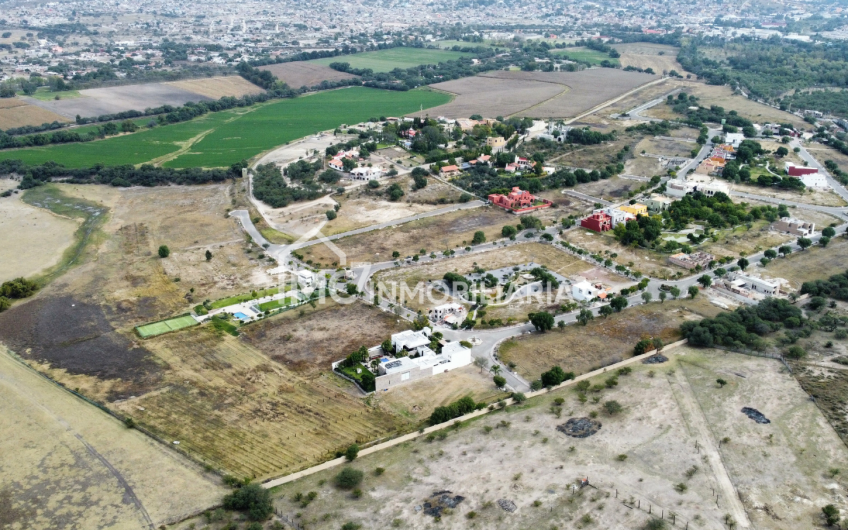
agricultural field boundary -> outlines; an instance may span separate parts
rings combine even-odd
[[[477,418],[500,409],[485,409],[472,412],[453,420],[425,428],[361,450],[357,455],[364,456],[375,453],[418,438],[425,435],[447,428],[455,424]],[[583,374],[573,379],[550,388],[526,393],[527,398],[533,398],[572,386],[577,383],[603,374],[610,370],[614,370],[640,361],[657,354],[656,350],[651,350],[650,352],[624,360],[618,363]],[[328,469],[342,465],[347,462],[346,457],[340,457],[292,474],[275,479],[270,479],[262,484],[263,488],[270,489]],[[666,352],[686,344],[688,340],[684,339],[665,346],[661,352]],[[511,398],[507,398],[505,402],[508,406],[515,401]]]
[[[575,117],[565,121],[566,125],[570,124],[592,114],[644,89],[657,84],[664,83],[668,78],[663,77],[646,83],[616,97],[598,105]]]

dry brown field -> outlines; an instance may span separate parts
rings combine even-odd
[[[0,450],[4,456],[0,472],[0,527],[9,529],[28,528],[99,528],[132,529],[152,527],[183,519],[218,503],[226,491],[217,476],[203,472],[201,468],[138,431],[127,428],[118,420],[41,377],[15,360],[0,345],[0,428],[5,433],[0,440]]]
[[[662,365],[634,364],[632,374],[620,377],[618,386],[597,393],[600,401],[617,400],[625,409],[612,417],[591,401],[581,405],[570,388],[535,398],[523,405],[474,420],[429,441],[424,437],[356,460],[350,466],[365,472],[361,497],[355,498],[331,485],[340,468],[329,469],[274,489],[276,509],[317,530],[336,529],[349,521],[367,528],[400,527],[421,530],[434,527],[434,518],[416,509],[436,491],[448,490],[465,498],[453,511],[443,513],[437,526],[452,529],[570,528],[574,527],[625,530],[644,527],[650,520],[675,513],[676,528],[722,528],[728,511],[740,526],[786,530],[811,526],[820,520],[820,507],[834,501],[832,487],[843,487],[844,477],[829,478],[828,468],[848,466],[848,452],[818,410],[778,361],[681,347]],[[597,412],[601,430],[587,438],[570,438],[555,430],[568,419],[584,417]],[[773,422],[768,425],[757,424],[740,412],[745,405],[759,409]],[[316,491],[316,499],[305,507],[295,500],[295,494]],[[572,484],[588,476],[595,488],[571,489]],[[517,509],[511,513],[500,509],[497,500],[513,501]],[[550,412],[555,398],[565,399],[560,414]],[[714,382],[720,377],[730,381],[722,390]],[[590,382],[601,385],[606,376],[598,376]],[[738,510],[727,505],[735,499]],[[731,443],[719,443],[727,435]]]
[[[806,147],[807,151],[817,160],[822,164],[827,160],[831,160],[838,164],[841,169],[846,170],[848,167],[848,155],[845,155],[833,148],[819,143],[809,143]]]
[[[845,258],[848,247],[848,239],[841,237],[836,237],[824,248],[817,246],[812,247],[802,252],[795,252],[784,258],[782,257],[771,261],[765,268],[759,269],[763,276],[786,279],[793,289],[800,289],[802,283],[819,279],[825,279],[835,274],[844,273],[848,268],[848,263]]]
[[[456,98],[450,103],[426,111],[430,115],[441,115],[458,118],[478,114],[489,116],[526,116],[544,118],[565,118],[577,115],[654,79],[654,76],[604,68],[573,72],[526,72],[500,71],[490,72],[474,77],[434,84],[433,88],[456,94]]]
[[[750,100],[740,95],[734,95],[731,87],[708,85],[692,81],[682,80],[676,80],[673,85],[680,88],[685,92],[698,97],[700,106],[709,107],[714,104],[723,107],[726,111],[735,110],[741,115],[757,123],[769,122],[780,123],[789,123],[800,129],[810,129],[812,126],[793,114]],[[642,113],[646,116],[667,119],[679,117],[672,112],[670,107],[662,103]]]
[[[0,100],[0,130],[5,130],[29,125],[35,126],[56,121],[61,122],[70,122],[68,118],[34,105],[29,104],[17,98],[4,98]]]
[[[652,154],[667,157],[684,157],[688,158],[693,148],[699,147],[696,143],[677,140],[671,140],[667,138],[651,137],[646,137],[637,143],[633,150],[635,156],[639,156],[644,150],[646,154]]]
[[[58,263],[62,257],[63,252],[71,245],[74,239],[73,235],[79,226],[76,220],[58,216],[47,210],[30,206],[21,200],[22,192],[5,198],[0,198],[0,283],[20,276],[29,277],[34,276]],[[0,191],[15,188],[19,182],[8,179],[0,179]]]
[[[627,196],[629,191],[634,190],[646,183],[641,181],[626,179],[617,176],[611,178],[583,184],[579,184],[573,188],[573,190],[590,196],[604,199],[613,202],[618,202],[624,200]]]
[[[334,81],[355,78],[355,75],[337,71],[327,66],[316,64],[311,62],[299,61],[264,66],[258,67],[262,70],[269,71],[282,81],[286,83],[293,88],[310,87],[318,85],[323,81]]]
[[[247,95],[254,95],[264,92],[261,88],[246,80],[240,76],[221,76],[201,79],[193,79],[170,82],[165,84],[179,88],[216,100],[226,96],[238,98]]]
[[[485,233],[487,241],[499,239],[502,227],[507,224],[517,224],[521,219],[501,209],[490,207],[484,207],[467,210],[462,210],[438,216],[420,219],[399,225],[343,238],[333,242],[346,254],[348,262],[378,262],[391,260],[393,251],[399,251],[402,256],[413,255],[423,248],[428,252],[437,252],[469,244],[475,231],[481,230]],[[320,244],[302,249],[304,259],[310,259],[317,262],[330,264],[338,260],[337,256],[326,246]]]
[[[621,54],[619,61],[622,67],[632,66],[644,69],[651,68],[658,74],[675,70],[684,76],[686,73],[682,66],[677,61],[677,56],[679,49],[672,46],[648,43],[626,43],[612,46]]]
[[[520,336],[502,342],[499,347],[499,358],[506,363],[515,363],[517,372],[528,380],[538,379],[541,373],[556,365],[580,375],[633,356],[633,348],[640,339],[660,337],[666,344],[680,339],[678,328],[682,322],[715,316],[722,310],[710,303],[706,296],[700,296],[693,299],[670,300],[629,307],[608,317],[597,317],[586,326],[572,325],[560,330]]]
[[[766,188],[754,185],[749,185],[738,183],[730,183],[732,190],[756,195],[795,202],[832,207],[841,207],[846,205],[846,201],[832,190],[823,190],[808,188],[802,191],[787,190],[776,188]],[[748,200],[739,197],[738,201]]]

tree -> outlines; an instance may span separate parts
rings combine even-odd
[[[614,312],[614,308],[609,305],[605,305],[601,307],[600,306],[599,313],[600,315],[605,317],[605,318],[613,314]]]
[[[829,226],[825,227],[822,231],[822,236],[829,237],[831,238],[835,236],[836,233],[834,228]]]
[[[812,243],[811,239],[802,237],[797,239],[797,245],[803,250],[805,250],[812,245]]]
[[[417,176],[413,171],[413,176],[414,182],[413,189],[418,190],[422,189],[426,187],[428,183],[427,179],[424,175],[418,174]],[[419,167],[414,169],[420,169]]]
[[[502,228],[502,232],[501,232],[503,237],[510,238],[514,237],[517,233],[517,229],[512,225],[506,225]]]
[[[364,474],[363,472],[346,466],[340,473],[336,475],[334,481],[337,487],[349,490],[355,488],[361,484]]]
[[[651,341],[654,348],[657,352],[661,351],[664,345],[663,340],[659,337],[653,337]]]
[[[493,381],[496,387],[499,388],[503,388],[506,384],[506,379],[501,376],[497,375],[493,377]]]
[[[791,346],[787,351],[785,355],[788,358],[797,360],[802,358],[806,356],[806,351],[801,348],[802,347],[796,346]]]
[[[592,311],[584,308],[579,313],[577,317],[577,322],[584,326],[586,326],[594,317]]]
[[[337,218],[337,214],[335,210],[328,210],[324,213],[329,221],[333,220]]]
[[[212,260],[212,254],[210,250],[206,250],[205,254],[205,258],[207,262]]]
[[[698,287],[697,287],[693,285],[689,287],[687,293],[688,291],[689,297],[693,299],[698,295],[699,291]]]
[[[394,349],[390,338],[385,339],[381,344],[381,349],[382,349],[384,353],[389,354],[393,353]],[[476,358],[475,360],[475,365],[476,363]]]
[[[651,293],[646,291],[647,292],[643,292],[641,296],[643,300],[645,303],[649,303],[652,299],[652,295]]]
[[[561,330],[559,331],[564,331],[564,330],[566,326],[565,322],[562,320],[561,320],[557,322],[557,327]]]
[[[481,374],[484,369],[488,369],[489,362],[487,358],[481,357],[476,357],[474,360],[474,365],[480,368],[480,372]]]
[[[764,252],[764,256],[769,259],[775,259],[777,256],[777,252],[773,249],[768,249]]]
[[[614,400],[606,401],[603,406],[606,412],[610,415],[614,415],[622,411],[623,409],[622,405],[618,402]]]
[[[787,156],[789,152],[787,148],[783,146],[779,146],[781,147],[778,147],[775,153],[778,157],[783,157]]]
[[[399,251],[393,251],[392,253],[392,257],[395,259],[397,259],[400,255]]]
[[[472,245],[476,245],[484,243],[486,240],[485,233],[482,231],[476,231],[473,236],[472,241]]]
[[[533,313],[529,314],[529,319],[536,329],[541,332],[545,332],[552,329],[554,322],[554,317],[550,313],[542,311],[543,312]]]
[[[718,378],[716,381],[720,388],[723,388],[727,383],[727,381],[721,378]]]
[[[830,238],[826,236],[822,236],[819,240],[819,245],[823,247],[825,247],[829,244],[830,240]]]
[[[786,257],[786,255],[791,254],[792,250],[790,246],[786,245],[778,247],[778,252],[784,257]]]
[[[681,292],[679,288],[675,286],[673,286],[669,291],[669,292],[675,300],[676,299],[680,296]]]
[[[840,520],[839,509],[832,504],[829,504],[822,508],[822,512],[825,517],[825,521],[828,526],[833,526],[837,524]]]
[[[737,262],[737,266],[744,271],[749,265],[749,261],[746,258],[742,257]]]
[[[229,510],[246,511],[249,519],[256,521],[262,521],[268,518],[273,512],[273,505],[271,501],[269,490],[264,488],[258,483],[255,483],[244,486],[223,498],[223,507]]]
[[[348,447],[345,453],[345,458],[346,456],[347,461],[352,461],[356,459],[358,455],[359,451],[358,445],[354,443]]]
[[[158,250],[158,254],[160,258],[167,258],[170,254],[170,249],[165,245],[161,245]]]
[[[701,275],[703,276],[699,277],[697,281],[702,285],[705,289],[711,286],[712,280],[712,278],[708,275]]]
[[[551,387],[556,386],[567,380],[575,379],[574,372],[565,372],[558,366],[554,366],[549,370],[541,374],[540,379],[545,387]]]
[[[667,293],[664,291],[660,291],[659,296],[661,303],[664,303],[667,297]]]
[[[625,308],[626,308],[628,304],[628,299],[620,295],[615,297],[611,300],[610,305],[615,312],[619,312]]]
[[[498,364],[493,364],[489,371],[497,376],[502,372],[502,367]]]

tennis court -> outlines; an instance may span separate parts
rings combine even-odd
[[[173,318],[136,327],[136,330],[142,338],[147,338],[182,329],[199,324],[191,315],[183,315],[178,317]]]

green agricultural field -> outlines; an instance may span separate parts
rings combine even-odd
[[[136,327],[136,329],[139,335],[143,338],[147,338],[197,325],[198,323],[194,318],[189,315],[185,315],[177,317]]]
[[[293,99],[276,100],[263,104],[208,114],[192,121],[145,130],[132,134],[92,142],[0,151],[0,159],[20,159],[29,164],[41,164],[48,161],[55,161],[69,167],[88,167],[99,163],[108,166],[131,164],[135,165],[152,162],[175,168],[202,167],[225,167],[301,137],[347,123],[355,123],[379,116],[401,115],[447,103],[451,96],[425,89],[402,92],[355,87],[347,89],[328,91]]]
[[[608,54],[587,48],[579,47],[574,48],[568,48],[559,50],[551,50],[551,54],[560,57],[567,57],[569,60],[587,62],[591,64],[600,65],[602,61],[606,60],[615,65],[619,65],[618,59],[610,58]]]
[[[58,95],[60,99],[69,99],[83,97],[77,90],[61,91],[55,92],[46,87],[39,87],[35,93],[28,97],[44,101],[54,100]],[[24,95],[23,92],[19,92],[19,95]]]
[[[214,301],[210,305],[212,309],[220,308],[240,303],[267,296],[271,296],[277,294],[280,290],[277,288],[269,288],[262,290],[256,291],[256,297],[251,293],[242,294]]]
[[[319,59],[312,61],[317,64],[328,65],[334,62],[348,62],[353,68],[371,69],[375,72],[388,72],[396,68],[404,69],[426,64],[436,64],[471,55],[466,53],[443,50],[419,48],[399,47],[388,49],[343,56]]]

